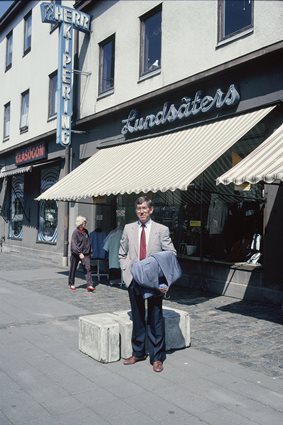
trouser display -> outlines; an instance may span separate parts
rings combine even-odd
[[[81,261],[87,285],[87,287],[93,286],[91,271],[90,256],[85,256],[83,260],[80,260],[79,256],[75,254],[71,254],[70,262],[69,281],[69,285],[74,285],[76,272],[79,261]]]
[[[165,358],[165,332],[162,309],[163,296],[155,296],[147,298],[147,317],[146,319],[145,301],[138,285],[134,280],[128,289],[132,313],[133,324],[132,343],[133,356],[138,357],[142,357],[147,353],[145,343],[147,334],[148,346],[148,352],[151,364],[158,360],[163,362]]]

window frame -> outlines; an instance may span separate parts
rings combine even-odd
[[[116,49],[115,42],[115,34],[112,34],[112,35],[106,38],[106,39],[99,43],[99,80],[98,95],[100,96],[105,94],[109,94],[113,93],[114,89],[115,79],[115,47]],[[105,56],[105,48],[108,44],[112,43],[111,56],[111,64],[110,69],[111,67],[111,77],[113,81],[110,87],[104,87],[104,80],[105,60],[104,62]]]
[[[25,15],[24,20],[24,37],[23,56],[24,56],[30,52],[31,51],[32,33],[32,11],[29,12],[29,13]],[[29,30],[28,24],[30,21],[30,40],[28,44],[29,37],[28,39],[28,28]]]
[[[218,44],[226,43],[234,40],[244,36],[253,32],[254,28],[254,0],[250,0],[251,2],[251,22],[250,24],[235,31],[226,35],[225,34],[225,8],[227,0],[218,0]]]
[[[5,67],[5,72],[9,70],[12,66],[13,46],[13,30],[9,32],[6,37],[6,50]],[[10,55],[10,60],[9,58]]]
[[[49,120],[56,117],[57,115],[57,96],[58,96],[57,92],[58,86],[57,87],[58,81],[58,71],[56,70],[49,75],[49,90],[48,95],[49,93],[48,100],[49,98],[48,105],[48,120]],[[55,94],[54,91],[54,87],[53,80],[56,76]],[[53,98],[54,100],[54,106],[53,103]]]
[[[161,69],[162,47],[162,4],[159,5],[143,15],[139,17],[140,23],[140,57],[139,74],[140,78],[146,76],[155,75],[156,73],[160,73]],[[160,57],[158,58],[159,64],[152,69],[150,69],[154,64],[150,65],[148,69],[146,69],[145,64],[146,60],[145,55],[146,57],[145,40],[145,21],[157,14],[160,14]]]
[[[28,123],[29,109],[30,92],[29,89],[28,89],[21,93],[21,106],[20,125],[20,133],[22,133],[28,131],[29,125]],[[27,111],[26,116],[27,114],[26,124],[23,125],[23,116],[24,116],[23,112],[24,104],[24,100],[26,96],[28,96],[28,100]]]
[[[11,112],[11,103],[9,100],[4,106],[4,114],[3,131],[3,139],[4,141],[9,140],[10,136],[10,130]],[[9,111],[9,121],[7,121],[6,119],[7,111],[8,109]],[[6,134],[7,124],[9,122],[8,129],[8,134]]]

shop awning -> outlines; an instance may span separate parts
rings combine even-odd
[[[5,167],[3,167],[0,172],[0,178],[2,178],[15,175],[24,173],[29,172],[32,170],[32,166],[24,166],[26,167],[21,167],[5,171]],[[4,168],[4,170],[2,169]]]
[[[272,183],[276,181],[283,181],[283,124],[278,129],[253,151],[248,156],[243,159],[234,167],[216,179],[216,185],[222,184],[227,185],[231,183],[238,185],[246,182],[253,184],[257,183],[261,181],[268,183]]]
[[[36,200],[47,200],[51,199],[67,201],[71,201],[98,196],[147,192],[186,190],[190,183],[274,108],[270,107],[219,121],[172,133],[165,134],[133,142],[102,149],[53,186],[39,196]]]

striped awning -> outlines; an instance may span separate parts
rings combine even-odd
[[[24,166],[26,167],[21,167],[5,171],[5,168],[3,167],[0,172],[0,178],[2,178],[15,175],[24,173],[29,172],[32,170],[32,166]]]
[[[176,132],[148,138],[134,142],[122,144],[100,150],[53,186],[39,196],[36,200],[55,200],[72,201],[92,197],[121,194],[156,192],[173,191],[177,189],[186,190],[190,183],[271,111],[274,107],[270,107],[223,120],[202,125]]]
[[[222,184],[227,185],[231,183],[238,185],[246,182],[253,184],[257,183],[260,181],[267,183],[272,183],[276,181],[283,181],[283,124],[278,129],[253,151],[235,166],[224,174],[217,178],[216,183],[217,185]]]

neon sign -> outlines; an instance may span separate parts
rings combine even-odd
[[[90,32],[90,17],[86,14],[71,8],[52,3],[45,2],[41,4],[41,10],[42,22],[54,24],[59,24],[58,64],[57,93],[57,124],[56,143],[66,147],[71,144],[71,121],[73,106],[72,90],[73,82],[73,29],[85,32]]]
[[[123,125],[121,132],[124,136],[128,133],[134,133],[146,130],[173,122],[177,120],[181,120],[192,117],[202,113],[206,113],[215,108],[220,109],[226,106],[231,106],[237,104],[240,100],[240,95],[234,84],[231,84],[226,93],[219,88],[216,91],[214,96],[206,95],[204,97],[201,91],[197,91],[193,97],[183,97],[181,105],[177,107],[173,104],[169,105],[169,102],[164,103],[163,108],[155,114],[150,114],[140,118],[138,111],[135,109],[130,111],[127,119],[122,120]]]

